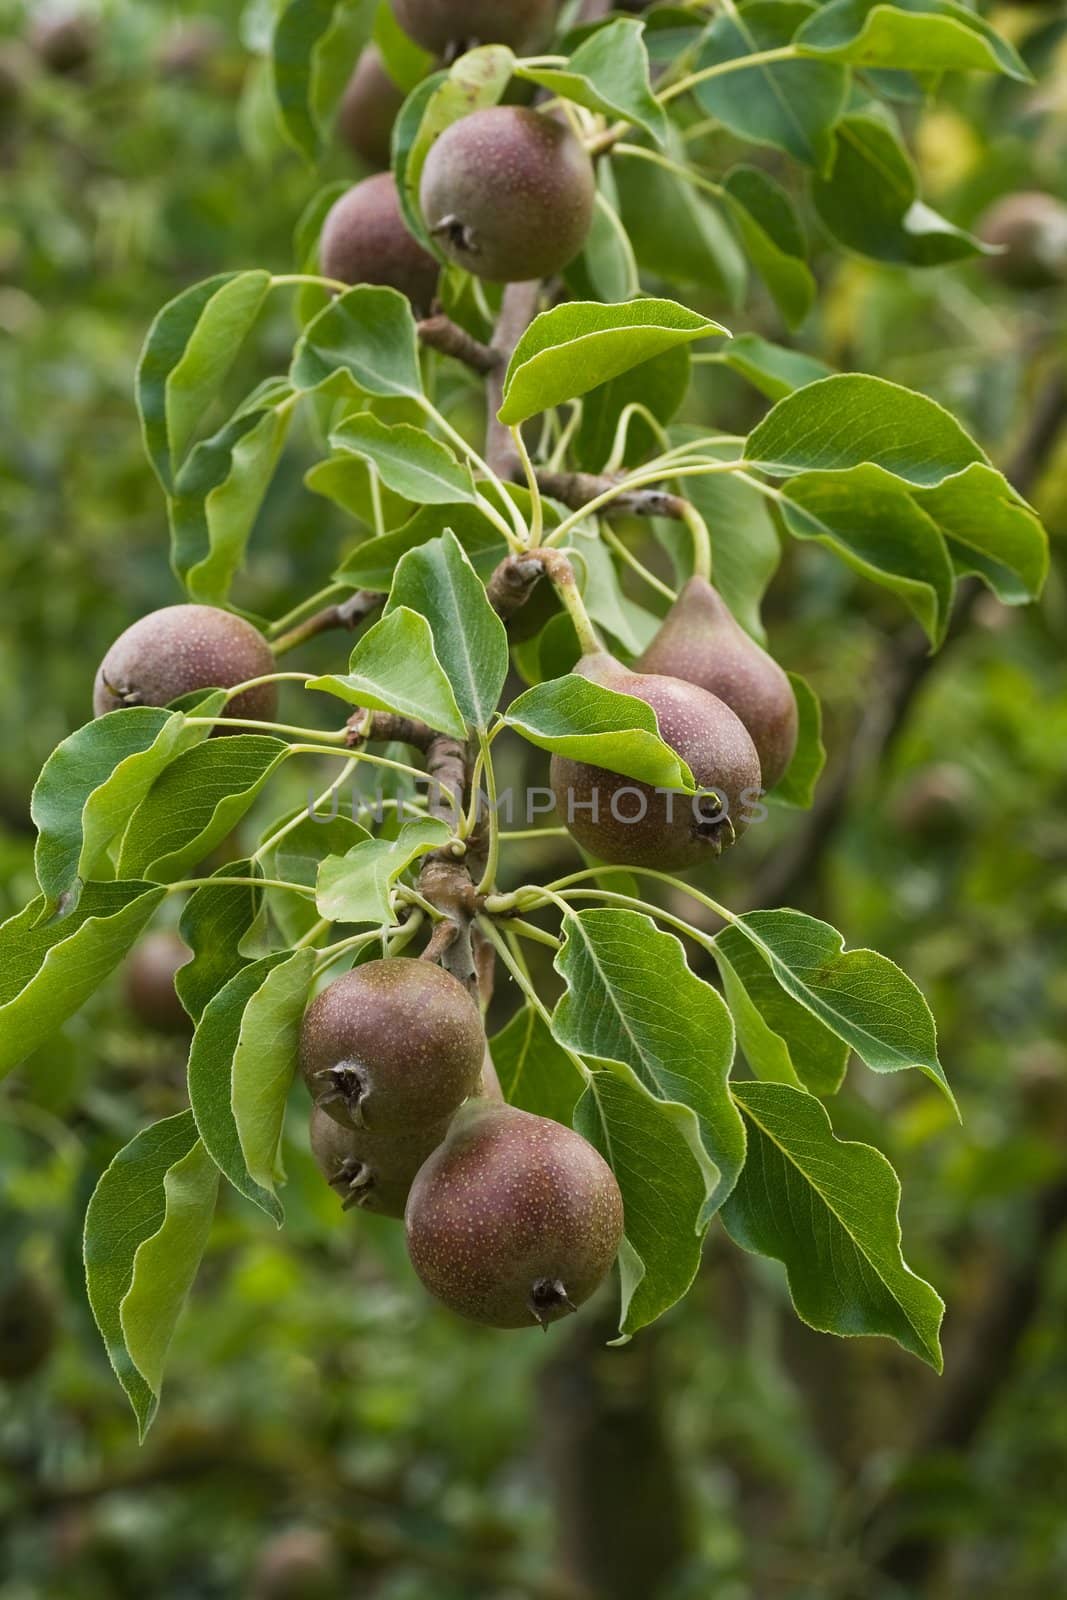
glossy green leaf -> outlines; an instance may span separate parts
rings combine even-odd
[[[982,17],[954,0],[892,0],[892,5],[873,0],[832,0],[803,25],[796,37],[796,47],[804,53],[865,68],[914,70],[926,74],[954,71],[985,71],[1002,73],[1026,83],[1033,77],[1015,49]]]
[[[270,47],[271,83],[282,129],[288,141],[310,161],[319,156],[331,112],[345,85],[362,41],[368,36],[376,9],[376,0],[285,0],[278,10]]]
[[[450,682],[463,719],[477,729],[485,730],[497,707],[508,667],[508,644],[504,626],[490,604],[483,584],[455,535],[447,530],[441,537],[407,552],[397,565],[386,614],[405,606],[423,615],[430,625],[436,654]]]
[[[806,353],[774,344],[753,333],[746,333],[730,340],[723,346],[720,356],[722,363],[741,375],[766,397],[775,402],[803,387],[833,375],[832,370],[820,360]]]
[[[553,1012],[552,1029],[560,1043],[588,1059],[620,1062],[630,1068],[646,1088],[660,1100],[686,1106],[697,1114],[704,1149],[718,1170],[719,1180],[705,1207],[709,1216],[731,1190],[744,1159],[744,1131],[727,1089],[734,1050],[734,1034],[729,1012],[718,993],[689,970],[678,938],[657,928],[649,916],[626,910],[598,909],[567,916],[563,923],[564,943],[554,962],[568,987]]]
[[[437,657],[429,621],[419,613],[402,606],[388,613],[360,637],[352,653],[347,675],[329,675],[310,680],[307,687],[337,695],[350,704],[364,708],[389,711],[421,720],[433,728],[462,739],[467,731],[449,680]]]
[[[174,569],[195,602],[223,605],[228,599],[232,582],[243,564],[247,544],[284,447],[293,411],[282,403],[290,393],[286,384],[272,383],[214,435],[196,445],[179,472],[168,504]]]
[[[832,168],[827,175],[813,180],[812,199],[821,222],[836,241],[862,255],[886,262],[917,267],[932,267],[972,257],[982,251],[979,242],[925,205],[918,197],[918,179],[909,154],[888,119],[878,112],[856,112],[844,117],[838,125]]]
[[[873,1071],[885,1074],[916,1067],[940,1088],[954,1108],[956,1104],[938,1057],[935,1024],[926,1001],[911,979],[888,958],[868,949],[845,950],[843,936],[828,924],[795,910],[749,911],[732,925],[754,944],[783,989],[848,1044]]]
[[[391,587],[397,565],[404,554],[441,537],[447,528],[455,534],[479,576],[485,581],[509,550],[499,531],[477,508],[459,504],[451,507],[429,506],[419,509],[400,528],[358,545],[346,558],[335,574],[336,579],[357,588],[368,588],[388,592]]]
[[[146,451],[165,491],[171,492],[178,467],[259,313],[271,285],[270,273],[259,270],[218,275],[186,290],[161,309],[149,330],[137,369],[136,394]]]
[[[822,740],[822,714],[819,700],[805,679],[797,674],[788,673],[798,710],[798,732],[796,748],[788,769],[771,792],[769,798],[776,803],[806,809],[812,805],[817,784],[826,762],[827,753]]]
[[[832,130],[845,105],[849,82],[848,70],[836,63],[812,60],[787,60],[742,67],[708,78],[697,85],[694,92],[703,109],[740,138],[782,149],[817,172],[827,170],[833,154]],[[814,14],[816,8],[805,0],[753,0],[717,18],[697,59],[697,71],[789,46],[798,29]]]
[[[283,741],[259,734],[237,734],[205,741],[184,754],[167,768],[131,817],[121,842],[118,869],[120,875],[167,883],[183,878],[229,835],[290,751]]]
[[[940,527],[958,574],[978,574],[1005,604],[1019,604],[1037,598],[1043,587],[1049,564],[1048,538],[1038,516],[1001,474],[983,463],[974,463],[934,486],[912,490],[913,501]]]
[[[788,326],[794,329],[804,320],[814,300],[816,287],[813,274],[805,259],[805,243],[791,198],[774,180],[757,167],[738,166],[726,176],[723,187],[726,204],[743,241],[750,262],[763,279]]]
[[[365,412],[347,418],[330,436],[330,446],[336,451],[351,452],[372,463],[388,488],[415,504],[453,504],[459,502],[474,503],[476,493],[469,467],[459,462],[449,447],[420,429],[407,424],[386,425],[371,413]]]
[[[294,952],[268,972],[243,1009],[230,1075],[232,1113],[248,1177],[261,1189],[273,1194],[287,1098],[297,1068],[301,1022],[308,1000],[316,953],[311,948]]]
[[[278,819],[278,826],[283,822],[295,824],[276,845],[265,849],[261,859],[264,875],[315,889],[320,863],[330,855],[341,856],[358,843],[371,837],[370,833],[353,819],[351,813],[356,798],[345,788],[334,803],[312,813],[309,808],[315,796],[309,789],[308,801],[294,817]],[[298,892],[273,889],[268,894],[271,921],[276,924],[285,943],[290,947],[306,935],[320,917],[313,898]]]
[[[214,1206],[217,1175],[210,1161],[203,1161],[192,1114],[185,1110],[142,1131],[117,1155],[100,1178],[87,1210],[84,1234],[84,1258],[89,1302],[112,1365],[135,1411],[142,1440],[156,1412],[163,1359],[175,1323],[199,1263]],[[130,1336],[147,1371],[142,1373],[127,1342],[125,1314],[128,1297]],[[144,1259],[138,1260],[141,1246],[150,1245]]]
[[[384,925],[392,924],[391,891],[397,879],[420,856],[447,843],[451,831],[443,820],[428,818],[405,821],[395,839],[374,838],[357,844],[342,857],[330,856],[320,864],[317,881],[317,904],[321,916],[341,923]]]
[[[23,1061],[77,1011],[130,950],[164,897],[164,888],[140,882],[87,883],[76,908],[63,918],[42,921],[47,905],[41,897],[0,925],[0,1078]]]
[[[667,136],[666,116],[652,93],[648,57],[643,41],[644,23],[636,18],[619,18],[587,36],[570,57],[566,67],[517,65],[516,76],[535,82],[555,96],[574,102],[615,121],[620,119],[639,126],[662,143]]]
[[[715,1189],[719,1178],[701,1143],[699,1123],[694,1112],[681,1104],[663,1101],[648,1090],[628,1068],[594,1070],[574,1115],[574,1125],[601,1153],[612,1168],[623,1196],[625,1233],[619,1256],[621,1303],[620,1333],[625,1339],[650,1323],[684,1296],[698,1272],[706,1224],[703,1217],[708,1194]]]
[[[51,908],[74,909],[84,882],[94,876],[113,877],[105,853],[166,767],[184,750],[205,736],[206,729],[189,727],[183,714],[153,707],[138,706],[121,709],[91,721],[62,741],[45,763],[33,790],[30,813],[38,829],[35,856],[37,879]]]
[[[209,881],[193,892],[183,908],[179,928],[183,940],[194,954],[179,970],[174,983],[180,999],[194,1021],[198,1020],[211,1000],[234,975],[249,964],[240,947],[241,942],[255,924],[262,911],[263,891],[255,886],[255,879],[263,876],[262,871],[248,859],[223,864],[212,877],[226,879],[248,879],[248,884]]]
[[[594,683],[575,673],[534,686],[513,701],[504,714],[504,721],[525,739],[540,748],[577,761],[585,761],[652,786],[694,793],[692,772],[678,754],[659,737],[655,712],[644,702]]]
[[[759,950],[741,931],[729,926],[715,937],[714,952],[741,1048],[753,1074],[763,1080],[785,1083],[818,1095],[835,1094],[843,1080],[850,1053],[850,1046],[781,986]]]
[[[311,390],[340,376],[367,394],[384,397],[420,397],[422,392],[415,324],[408,300],[393,288],[360,284],[338,296],[311,321],[296,347],[289,377],[295,389]]]
[[[583,394],[675,346],[724,332],[717,323],[669,300],[645,299],[609,306],[591,302],[566,302],[538,315],[520,339],[507,369],[500,421],[516,425],[545,410]]]
[[[489,1042],[493,1061],[506,1101],[529,1112],[570,1126],[577,1102],[583,1091],[583,1071],[573,1056],[558,1043],[537,1008],[526,1003]]]
[[[878,1334],[888,1336],[941,1371],[939,1330],[944,1305],[933,1289],[909,1269],[902,1258],[899,1217],[900,1183],[884,1155],[867,1145],[836,1140],[824,1106],[812,1096],[781,1084],[742,1083],[734,1091],[748,1130],[748,1157],[736,1189],[723,1210],[723,1220],[732,1238],[744,1248],[784,1262],[794,1303],[800,1317],[815,1329],[847,1336]]]
[[[719,294],[735,309],[743,303],[748,275],[746,258],[722,211],[701,188],[678,173],[623,151],[614,159],[612,168],[618,189],[620,213],[641,270],[667,284]],[[673,138],[669,147],[672,158],[684,167],[687,153],[681,141]]]

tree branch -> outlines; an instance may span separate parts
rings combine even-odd
[[[349,731],[346,742],[348,748],[356,748],[365,743],[403,743],[423,751],[428,750],[431,743],[437,735],[428,725],[418,720],[387,712],[358,710],[348,719],[347,726]]]
[[[272,642],[271,649],[276,658],[283,655],[321,633],[337,629],[355,630],[384,604],[386,596],[382,593],[365,589],[356,591],[347,600],[322,609]]]
[[[615,475],[574,472],[552,472],[540,470],[536,474],[539,487],[543,493],[567,506],[569,510],[578,511],[591,501],[610,491],[620,481]],[[679,496],[663,489],[651,488],[619,492],[609,507],[602,508],[603,513],[656,517],[661,516],[679,520],[685,519],[686,502]]]
[[[496,419],[503,400],[503,387],[507,366],[522,335],[537,313],[542,287],[540,279],[508,284],[504,291],[500,313],[494,333],[491,347],[497,358],[496,365],[489,371],[487,385],[487,425],[485,457],[488,464],[499,477],[507,481],[522,477],[522,469],[508,428]]]
[[[420,341],[425,345],[460,361],[479,374],[488,374],[501,364],[502,356],[500,351],[479,341],[443,313],[438,313],[417,323],[417,331]]]

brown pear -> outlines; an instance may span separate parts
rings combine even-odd
[[[437,55],[450,56],[473,46],[495,43],[510,45],[518,54],[531,53],[541,48],[550,37],[559,0],[393,0],[393,9],[401,28],[418,44]]]
[[[327,277],[349,285],[368,284],[394,288],[406,296],[417,313],[426,314],[435,296],[440,266],[408,229],[401,211],[393,173],[380,172],[353,186],[335,202],[324,220],[319,251],[321,272]]]
[[[345,1128],[318,1105],[311,1112],[310,1139],[312,1152],[323,1176],[341,1200],[345,1210],[355,1207],[394,1218],[402,1218],[411,1184],[426,1159],[445,1139],[450,1119],[404,1134],[373,1134],[364,1129]]]
[[[636,697],[654,709],[661,737],[687,764],[702,795],[665,792],[589,763],[558,756],[551,758],[550,779],[560,817],[581,846],[603,861],[670,871],[690,868],[714,858],[744,832],[762,790],[759,756],[740,718],[720,699],[692,683],[665,675],[633,672],[605,652],[583,657],[573,671],[610,689]]]
[[[162,1033],[192,1032],[193,1022],[180,1001],[175,986],[175,976],[178,970],[191,959],[191,952],[176,933],[161,930],[149,934],[135,947],[126,963],[124,973],[124,991],[129,1008],[145,1026]]]
[[[431,962],[402,956],[367,962],[334,981],[313,1000],[303,1019],[300,1053],[301,1067],[312,1098],[340,1124],[376,1133],[406,1136],[447,1119],[479,1085],[486,1037],[479,1008],[459,980]]]
[[[444,1144],[428,1158],[412,1185],[405,1216],[408,1247],[413,1266],[427,1290],[460,1316],[497,1328],[546,1325],[573,1311],[593,1294],[606,1277],[618,1252],[623,1230],[623,1203],[614,1175],[598,1152],[582,1136],[558,1123],[508,1106],[474,1099],[456,1115]]]
[[[1016,288],[1044,289],[1067,282],[1067,206],[1054,195],[1039,191],[1019,191],[1002,196],[989,207],[978,221],[976,231],[984,243],[997,247],[998,254],[985,257],[985,267],[991,275]]]
[[[123,707],[141,705],[161,707],[193,691],[210,688],[228,688],[275,672],[274,658],[265,639],[252,624],[238,616],[211,606],[184,604],[158,609],[135,622],[111,645],[97,673],[93,695],[94,713],[98,716]],[[272,720],[277,706],[276,684],[262,684],[237,697],[225,709],[226,717]]]
[[[720,595],[705,578],[690,578],[667,614],[657,634],[635,665],[640,672],[666,674],[693,683],[721,699],[743,722],[759,754],[764,789],[772,789],[788,769],[797,744],[798,720],[795,696],[785,671],[740,626]]]
[[[590,230],[595,204],[596,188],[593,165],[582,144],[567,125],[546,114],[525,107],[500,105],[477,111],[451,124],[430,148],[420,177],[420,203],[426,226],[448,259],[480,278],[500,283],[555,276],[581,251]]]
[[[337,117],[338,132],[350,148],[370,166],[384,169],[390,166],[392,127],[406,96],[388,72],[380,51],[372,43],[363,50],[341,99]]]

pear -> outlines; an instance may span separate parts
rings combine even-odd
[[[578,1133],[556,1122],[501,1104],[472,1099],[454,1118],[445,1142],[431,1155],[412,1184],[405,1215],[408,1249],[414,1269],[428,1291],[459,1315],[499,1329],[548,1324],[576,1310],[604,1281],[618,1252],[623,1230],[623,1203],[614,1175],[599,1153]]]
[[[683,588],[656,635],[636,664],[639,671],[668,674],[688,681],[717,696],[742,720],[759,754],[764,789],[772,789],[788,769],[795,750],[798,730],[796,701],[786,673],[741,627],[717,591],[703,577],[693,577]]]
[[[114,641],[98,669],[93,690],[93,710],[96,717],[124,707],[143,705],[162,707],[176,699],[203,688],[228,688],[274,673],[275,663],[271,648],[259,631],[243,618],[208,605],[178,604],[155,611],[137,620]],[[277,685],[265,682],[233,699],[226,707],[226,717],[271,720],[277,709]]]
[[[342,1201],[345,1210],[355,1207],[394,1218],[402,1218],[412,1181],[428,1156],[441,1144],[448,1130],[449,1119],[406,1134],[375,1134],[342,1126],[320,1106],[314,1106],[311,1113],[310,1140],[312,1152],[320,1171]]]
[[[302,1023],[300,1058],[304,1078],[315,1101],[341,1124],[377,1134],[407,1135],[448,1118],[477,1087],[482,1071],[485,1037],[480,1010],[460,981],[432,962],[396,956],[364,963],[333,982],[312,1001]]]
[[[191,951],[176,934],[168,931],[155,931],[144,937],[134,949],[126,962],[124,974],[124,992],[128,1006],[142,1024],[162,1033],[192,1032],[193,1022],[180,1001],[175,986],[175,976],[178,970],[191,959]]]
[[[661,737],[688,763],[698,789],[715,792],[702,797],[662,791],[585,762],[554,755],[549,775],[559,814],[578,843],[602,861],[669,871],[690,868],[715,857],[744,832],[762,788],[759,755],[742,722],[722,700],[696,685],[673,676],[633,672],[605,652],[583,656],[573,671],[610,689],[639,698],[654,709]]]

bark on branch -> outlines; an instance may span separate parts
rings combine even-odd
[[[416,327],[420,341],[425,345],[458,360],[480,374],[488,374],[501,364],[502,357],[501,352],[478,340],[444,314],[440,313],[420,321]]]

